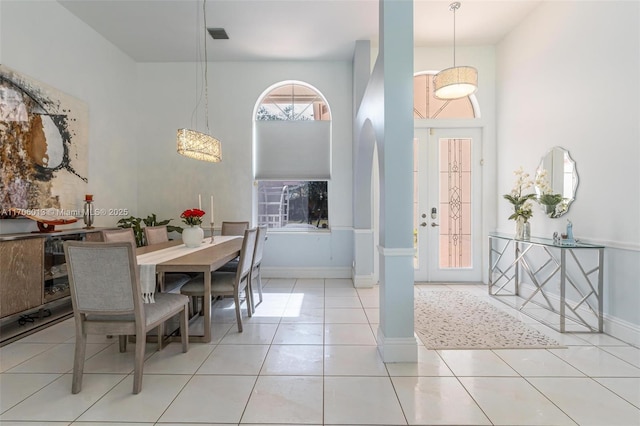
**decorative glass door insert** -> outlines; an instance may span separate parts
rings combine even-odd
[[[414,261],[416,281],[481,281],[481,239],[474,238],[475,232],[480,232],[480,198],[481,184],[480,161],[481,133],[479,129],[416,129],[415,137],[414,186],[414,230],[416,254]]]
[[[471,191],[471,157],[472,139],[466,138],[440,138],[439,142],[440,146],[439,172],[440,178],[439,197],[440,225],[437,229],[439,230],[440,247],[438,260],[439,268],[467,268],[472,266],[471,261],[472,248],[471,243],[471,210],[472,206]]]

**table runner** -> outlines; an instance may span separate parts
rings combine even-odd
[[[144,303],[155,303],[154,296],[156,285],[156,265],[209,247],[237,238],[242,238],[238,236],[215,236],[213,244],[210,241],[210,237],[204,238],[202,243],[199,247],[191,248],[187,247],[183,244],[143,254],[137,256],[137,262],[139,266],[140,274],[140,284]]]

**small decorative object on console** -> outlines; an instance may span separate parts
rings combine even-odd
[[[562,245],[574,245],[577,243],[576,242],[573,235],[573,226],[572,222],[568,220],[567,223],[566,232],[567,233],[562,235]]]
[[[85,225],[84,229],[93,229],[93,225],[94,219],[92,203],[93,203],[93,194],[85,194],[85,202],[83,210],[83,218]]]
[[[60,215],[58,210],[54,209],[32,209],[10,208],[9,212],[16,215],[26,217],[37,222],[38,229],[40,233],[46,233],[55,232],[55,225],[64,225],[74,223],[78,220],[76,217],[64,215]]]

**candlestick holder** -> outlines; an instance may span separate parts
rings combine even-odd
[[[85,225],[84,229],[93,229],[93,225],[94,219],[93,209],[92,205],[93,201],[92,199],[87,198],[84,205],[83,212],[83,218]]]
[[[213,244],[214,242],[214,222],[210,222],[211,236],[210,243]]]

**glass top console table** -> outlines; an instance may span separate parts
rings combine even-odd
[[[490,233],[488,238],[489,248],[489,294],[529,316],[561,332],[603,332],[603,286],[604,246],[579,243],[568,245],[554,244],[552,239],[534,238],[527,240],[516,240],[510,235]]]

